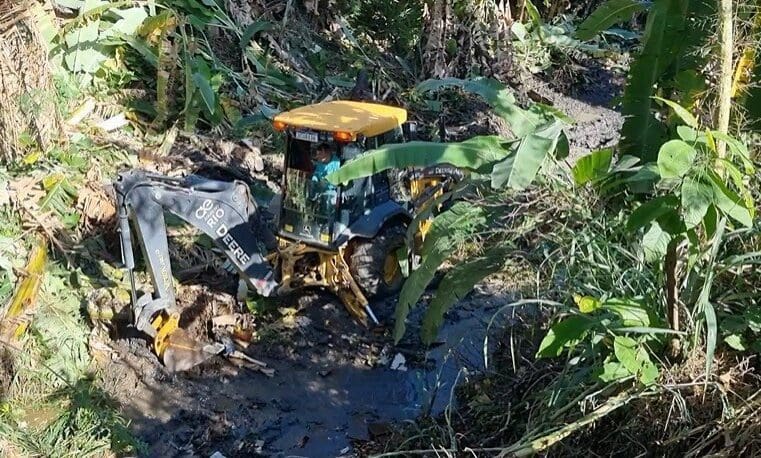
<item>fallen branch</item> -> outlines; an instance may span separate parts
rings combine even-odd
[[[545,450],[586,426],[601,419],[621,407],[634,400],[647,395],[643,393],[630,394],[629,392],[624,392],[609,399],[602,405],[586,416],[551,433],[525,443],[519,443],[502,450],[498,457],[514,456],[516,457],[529,456]]]

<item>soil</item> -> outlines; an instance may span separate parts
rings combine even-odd
[[[123,414],[130,420],[133,433],[146,445],[140,455],[169,457],[210,456],[218,451],[225,456],[359,456],[364,441],[381,439],[389,430],[390,423],[441,413],[453,400],[454,386],[463,383],[483,369],[484,340],[490,318],[516,295],[515,279],[492,279],[480,285],[448,314],[437,345],[426,349],[416,338],[421,309],[412,312],[406,340],[394,346],[388,329],[369,330],[355,323],[336,298],[318,292],[292,298],[273,311],[254,313],[256,340],[245,352],[276,370],[272,378],[219,356],[186,373],[168,374],[142,338],[123,335],[108,342],[106,355],[102,359],[103,388],[119,402]],[[564,95],[553,89],[553,84],[533,79],[523,82],[523,93],[535,93],[577,121],[569,130],[572,160],[589,151],[614,144],[623,119],[609,105],[620,89],[621,79],[603,68],[588,72],[585,84]],[[230,279],[200,277],[194,285],[183,285],[177,295],[183,308],[183,324],[199,339],[210,340],[209,319],[220,314],[244,311],[235,298],[235,286]],[[498,332],[510,323],[500,314],[490,332]],[[389,301],[373,307],[394,307]]]
[[[131,430],[148,446],[143,456],[211,456],[216,450],[227,456],[356,456],[355,445],[381,436],[391,422],[413,419],[422,414],[439,414],[450,403],[454,386],[482,370],[484,339],[489,321],[500,306],[510,301],[509,292],[501,289],[502,282],[482,284],[449,315],[439,339],[441,343],[426,350],[414,338],[421,313],[413,313],[409,339],[394,347],[388,333],[373,332],[355,323],[335,299],[322,295],[302,296],[296,310],[262,319],[256,331],[267,336],[247,352],[275,370],[273,378],[240,366],[220,357],[185,373],[168,374],[143,340],[138,338],[117,339],[111,343],[113,353],[103,369],[103,386],[121,405],[123,414],[131,420]],[[184,291],[180,303],[196,300],[218,310],[234,306],[234,295],[223,293],[209,294],[196,288],[197,295]],[[189,323],[190,332],[198,333],[197,324]],[[502,325],[502,319],[496,319],[493,330]],[[402,357],[405,362],[401,368],[396,364]]]

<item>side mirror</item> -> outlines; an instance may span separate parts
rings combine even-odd
[[[403,122],[402,127],[403,135],[406,141],[413,141],[418,140],[417,129],[417,122],[413,121],[408,121],[404,123]]]

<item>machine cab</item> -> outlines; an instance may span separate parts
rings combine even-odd
[[[332,101],[302,107],[277,115],[272,125],[285,134],[286,148],[284,162],[283,199],[279,217],[278,233],[282,237],[332,249],[339,245],[356,222],[391,200],[388,174],[380,173],[366,178],[354,180],[345,186],[334,186],[324,178],[345,163],[366,151],[388,143],[403,142],[402,126],[408,116],[404,109],[371,103],[348,101]]]

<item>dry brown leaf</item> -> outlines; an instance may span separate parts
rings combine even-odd
[[[77,208],[85,218],[85,223],[91,225],[103,223],[112,220],[116,214],[116,209],[114,203],[103,188],[103,186],[96,183],[90,182],[87,186],[80,190],[77,200]]]

